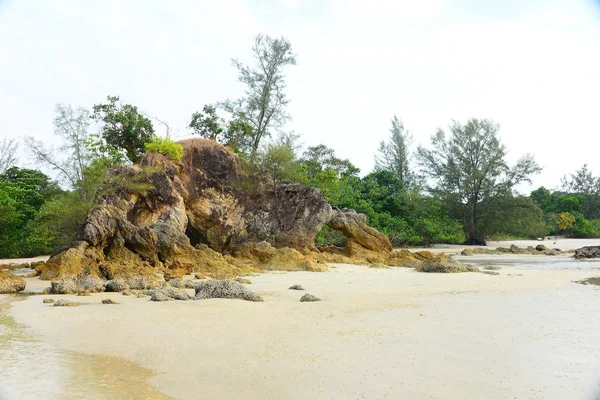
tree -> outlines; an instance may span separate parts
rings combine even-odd
[[[210,105],[205,105],[202,112],[194,112],[188,127],[192,129],[192,134],[197,134],[205,138],[219,142],[231,148],[234,152],[244,154],[251,148],[251,141],[253,130],[252,126],[246,119],[244,113],[240,112],[233,114],[231,119],[227,122],[222,118],[217,115],[215,106]]]
[[[2,174],[9,168],[15,165],[17,160],[16,157],[16,153],[18,146],[14,139],[3,139],[0,145],[0,174]]]
[[[225,130],[223,127],[225,121],[217,115],[216,108],[211,105],[205,105],[202,112],[197,112],[193,113],[188,127],[192,129],[194,134],[196,134],[208,139],[221,142],[224,138],[222,136]]]
[[[412,135],[405,129],[403,124],[395,114],[391,121],[392,126],[390,130],[391,134],[388,141],[382,140],[379,146],[379,154],[375,156],[375,166],[376,170],[386,170],[392,172],[397,179],[406,187],[411,187],[414,183],[414,177],[410,165],[410,153],[409,148],[412,142]]]
[[[274,209],[277,214],[277,220],[280,224],[279,211],[285,205],[281,203],[279,196],[279,185],[284,181],[299,181],[299,176],[294,148],[284,141],[280,141],[280,143],[269,143],[263,150],[258,152],[252,157],[253,165],[262,176],[266,176],[272,188],[272,193],[274,205]]]
[[[31,137],[26,138],[26,143],[32,153],[34,159],[41,164],[49,167],[57,172],[63,181],[68,182],[69,186],[79,192],[80,198],[85,201],[91,200],[87,196],[85,177],[84,172],[91,162],[91,157],[88,145],[90,138],[89,132],[90,116],[88,111],[80,107],[75,109],[69,105],[57,104],[54,122],[54,134],[60,138],[62,143],[58,150],[45,146],[40,142]]]
[[[120,100],[118,96],[107,96],[108,103],[94,105],[93,110],[93,118],[97,121],[103,124],[100,131],[102,137],[108,145],[116,147],[124,150],[128,159],[132,162],[138,162],[145,150],[145,144],[151,140],[154,136],[154,129],[151,120],[139,112],[135,105],[116,103]]]
[[[485,204],[492,199],[511,194],[514,186],[522,182],[530,182],[530,176],[542,170],[530,155],[524,155],[511,169],[505,161],[506,149],[500,142],[498,135],[499,126],[491,120],[470,119],[464,126],[454,120],[450,126],[450,134],[448,138],[441,128],[431,139],[432,149],[418,147],[418,156],[425,175],[429,176],[434,184],[429,190],[436,195],[450,200],[448,204],[456,206],[463,210],[467,234],[467,243],[482,243],[483,239],[478,232],[478,223],[485,211]]]
[[[236,59],[232,60],[234,66],[239,72],[238,80],[246,85],[245,96],[235,101],[227,100],[219,104],[221,108],[237,117],[243,117],[252,127],[250,134],[248,151],[252,154],[256,153],[263,139],[270,136],[273,130],[278,130],[291,118],[286,111],[286,107],[289,102],[285,94],[286,83],[283,71],[284,67],[297,64],[291,48],[291,43],[284,38],[273,38],[267,35],[260,34],[256,36],[252,50],[256,63],[254,67],[246,65]]]
[[[594,177],[592,173],[588,168],[587,164],[584,164],[581,168],[570,175],[570,177],[564,176],[561,180],[561,182],[563,189],[569,192],[590,195],[600,195],[600,177]]]

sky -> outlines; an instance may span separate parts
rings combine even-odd
[[[413,135],[415,145],[428,145],[437,128],[446,128],[453,119],[464,123],[469,118],[490,118],[500,124],[500,136],[508,151],[508,160],[513,163],[524,153],[532,153],[545,171],[533,178],[533,185],[520,187],[522,193],[539,186],[558,187],[561,177],[587,163],[595,175],[600,175],[600,0],[396,0],[392,1],[336,0],[221,0],[217,1],[169,0],[0,0],[0,139],[31,136],[56,145],[52,123],[56,103],[89,108],[113,95],[170,124],[175,140],[192,136],[186,127],[192,113],[207,104],[239,96],[244,92],[230,59],[251,63],[253,38],[258,32],[290,39],[298,64],[287,69],[289,112],[293,119],[286,128],[300,135],[305,147],[324,143],[367,173],[372,170],[379,141],[388,137],[391,117],[396,114]],[[22,145],[19,151],[22,166],[33,167]]]

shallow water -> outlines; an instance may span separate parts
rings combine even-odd
[[[104,399],[108,398],[129,399],[171,399],[146,382],[153,376],[151,371],[135,364],[116,357],[98,356],[62,350],[52,347],[25,327],[18,324],[7,313],[11,302],[23,300],[24,296],[0,296],[0,370],[0,400],[33,399]]]

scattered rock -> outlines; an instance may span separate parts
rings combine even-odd
[[[44,298],[43,301],[44,304],[50,304],[55,302],[55,300],[50,298]]]
[[[108,280],[105,285],[105,291],[108,292],[122,292],[130,289],[129,285],[127,283],[124,279],[118,278],[112,280]]]
[[[426,261],[419,267],[415,270],[422,272],[437,273],[449,273],[472,272],[477,272],[480,270],[473,266],[468,264],[464,264],[457,261],[454,259],[450,258],[446,261],[430,260]]]
[[[99,278],[92,275],[85,275],[74,279],[72,278],[60,278],[52,282],[51,283],[51,287],[50,294],[70,294],[90,292],[100,292],[104,290],[104,282]]]
[[[254,293],[238,282],[227,280],[208,280],[197,284],[195,290],[195,300],[218,298],[241,299],[256,302],[263,302],[262,298]]]
[[[186,287],[186,283],[183,279],[175,278],[168,281],[169,285],[173,286],[171,287],[179,288],[181,289]]]
[[[13,274],[9,272],[0,271],[0,294],[16,293],[24,290],[26,286],[26,283],[24,279]]]
[[[307,293],[300,298],[300,302],[314,302],[321,301],[321,299],[311,294]]]
[[[124,278],[124,279],[130,289],[142,290],[146,290],[155,288],[160,287],[162,283],[158,279],[154,278],[155,279],[145,276],[128,276]]]
[[[600,246],[585,246],[575,251],[574,258],[578,259],[599,258],[600,258]]]
[[[196,283],[196,282],[189,280],[185,280],[185,288],[190,289],[195,289]]]
[[[77,292],[77,295],[80,296],[91,296],[91,292],[88,290],[81,290]]]
[[[484,270],[482,271],[478,271],[481,273],[489,275],[500,275],[500,273],[495,271]]]
[[[502,268],[498,266],[486,266],[481,269],[486,270],[491,270],[489,271],[499,270]]]
[[[297,284],[295,284],[291,286],[287,289],[294,290],[298,290],[302,291],[305,290],[302,285]]]
[[[102,304],[119,304],[119,303],[111,299],[103,299],[102,302]]]
[[[238,277],[234,280],[242,284],[251,284],[253,283],[249,280],[244,278]]]
[[[187,291],[170,286],[165,286],[160,288],[156,289],[147,290],[143,292],[145,295],[149,295],[151,301],[157,301],[184,300],[189,300],[193,298]]]
[[[67,307],[78,306],[79,304],[75,302],[65,299],[58,299],[54,304],[55,307],[60,307],[62,306]]]
[[[389,269],[390,267],[384,264],[378,263],[374,263],[369,265],[369,268],[380,269]]]
[[[547,250],[547,247],[544,245],[540,244],[536,246],[535,249],[536,250],[541,252],[542,251]]]

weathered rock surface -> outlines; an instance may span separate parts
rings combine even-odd
[[[579,249],[575,250],[574,258],[578,259],[599,258],[600,258],[600,246],[586,246]]]
[[[25,280],[11,273],[4,271],[0,271],[0,294],[16,293],[24,290],[26,286]]]
[[[103,280],[123,279],[131,289],[144,289],[157,286],[151,283],[164,279],[180,278],[186,274],[197,272],[216,278],[231,278],[261,269],[278,269],[324,271],[327,261],[370,263],[387,263],[390,258],[391,244],[385,236],[367,225],[365,216],[350,210],[332,209],[319,190],[299,184],[279,183],[275,185],[266,179],[248,172],[241,160],[223,146],[206,139],[190,139],[179,142],[184,148],[184,155],[180,162],[173,162],[158,153],[146,153],[138,165],[120,166],[111,170],[95,203],[73,245],[57,252],[38,270],[44,280],[93,276]],[[345,248],[325,248],[317,251],[313,240],[325,224],[344,233],[348,238]],[[141,277],[148,281],[132,284],[129,280]]]
[[[195,299],[199,300],[217,298],[240,299],[256,302],[263,302],[262,298],[254,293],[237,281],[225,280],[208,280],[208,281],[197,283],[195,290]]]

